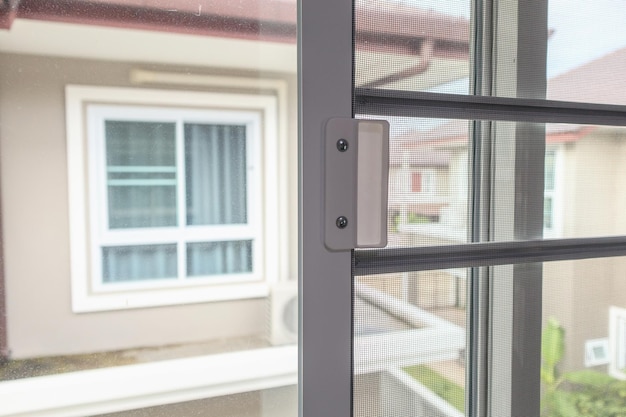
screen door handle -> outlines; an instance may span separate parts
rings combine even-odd
[[[379,248],[387,245],[387,216],[389,161],[389,123],[384,120],[364,120],[341,118],[332,118],[326,122],[324,144],[325,167],[324,194],[324,243],[329,250],[348,250],[356,248]]]

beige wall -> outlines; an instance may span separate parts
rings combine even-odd
[[[599,236],[611,234],[616,234],[616,219],[620,216],[617,201],[616,181],[624,170],[619,165],[619,143],[599,135],[592,134],[574,144],[566,146],[564,164],[564,197],[563,212],[564,226],[562,236],[567,237]]]
[[[576,142],[563,147],[562,209],[563,229],[559,237],[589,237],[626,233],[626,133],[616,134],[616,130],[600,129]],[[584,367],[584,346],[586,340],[608,337],[608,312],[611,305],[626,307],[626,258],[605,258],[600,259],[545,263],[543,278],[543,309],[544,323],[550,317],[556,317],[565,329],[566,354],[562,369],[580,369]]]
[[[71,313],[68,202],[66,152],[64,86],[68,84],[130,86],[129,71],[134,68],[199,73],[220,73],[201,68],[177,67],[2,54],[0,58],[0,159],[8,329],[8,343],[13,358],[89,352],[263,334],[265,327],[265,299],[259,299],[120,311],[75,314]],[[284,77],[289,83],[289,147],[290,224],[297,225],[295,198],[297,187],[296,162],[296,81],[294,74]],[[295,243],[290,245],[290,275],[295,277],[297,269],[297,247]],[[295,242],[297,227],[291,227],[290,238]],[[261,74],[239,72],[247,76],[261,76]],[[280,74],[262,74],[269,77],[280,78]]]
[[[612,284],[615,279],[614,270],[615,260],[610,258],[546,263],[543,269],[543,306],[544,326],[548,318],[553,317],[557,319],[565,330],[565,355],[561,370],[581,369],[584,367],[584,348],[586,340],[608,337],[608,313]]]

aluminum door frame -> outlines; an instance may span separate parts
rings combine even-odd
[[[300,0],[298,7],[299,170],[299,292],[300,296],[299,357],[299,415],[310,417],[339,417],[352,415],[352,284],[351,251],[330,252],[323,244],[323,129],[327,120],[334,117],[352,118],[353,62],[353,0]]]

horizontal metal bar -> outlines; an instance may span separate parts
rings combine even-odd
[[[473,267],[584,259],[622,256],[626,256],[626,236],[611,237],[500,242],[475,243],[455,245],[367,250],[354,250],[354,275],[367,275],[440,269]]]
[[[107,166],[107,172],[112,173],[174,173],[178,170],[176,166]]]
[[[416,92],[393,90],[356,88],[354,99],[354,109],[356,114],[387,116],[422,117],[452,119],[509,121],[544,123],[563,123],[620,126],[626,126],[626,106],[590,103],[584,103],[531,99],[518,99],[514,98]]]
[[[116,187],[125,186],[177,186],[177,179],[110,179],[106,182],[108,186],[118,186]]]

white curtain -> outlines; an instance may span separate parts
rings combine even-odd
[[[247,222],[246,173],[246,126],[218,125],[185,124],[186,189],[187,225],[243,224]]]
[[[189,276],[200,276],[245,273],[252,271],[252,241],[225,241],[222,242],[191,243],[187,245],[187,270]]]
[[[176,244],[168,244],[164,245],[151,245],[106,247],[102,248],[103,283],[122,282],[127,282],[158,279],[176,279],[177,275],[177,249]]]

